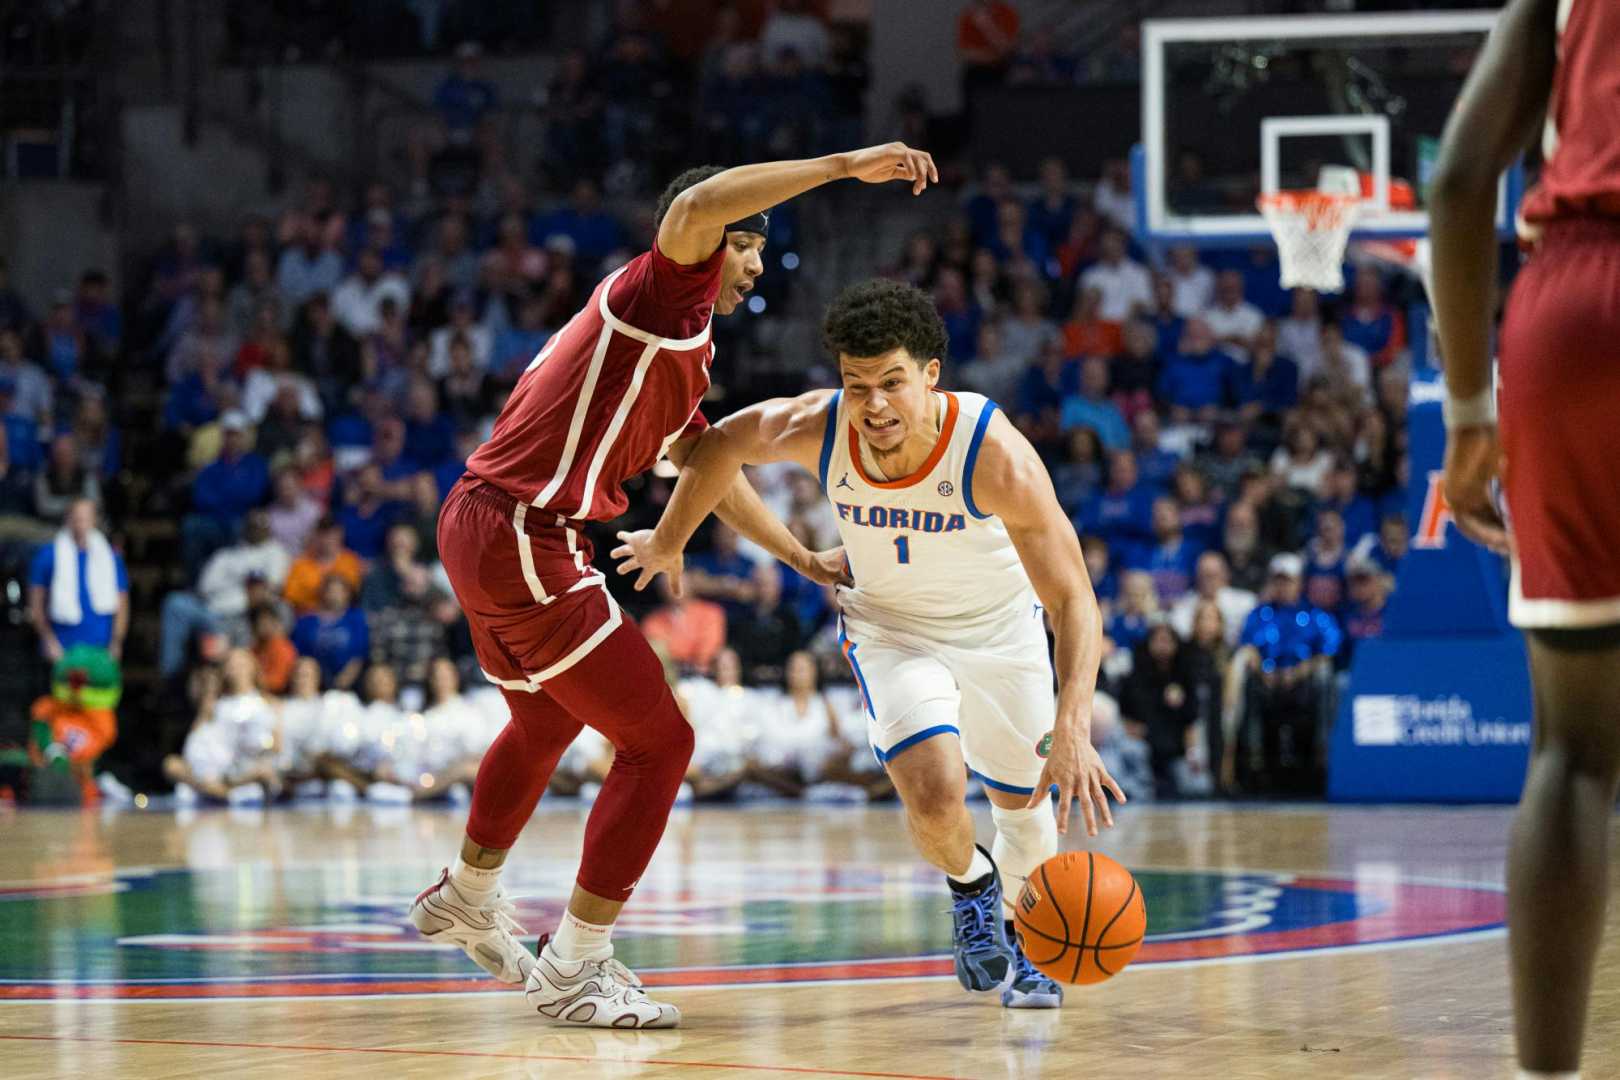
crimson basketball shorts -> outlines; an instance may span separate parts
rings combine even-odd
[[[1514,547],[1510,601],[1510,621],[1524,628],[1577,628],[1620,624],[1620,221],[1605,219],[1552,221],[1512,287],[1500,335],[1500,431],[1503,453],[1503,483]]]
[[[441,509],[437,531],[440,557],[468,623],[478,659],[486,679],[506,689],[531,691],[573,667],[617,629],[623,620],[622,611],[607,591],[604,577],[592,565],[592,547],[568,519],[525,504],[473,476],[465,476],[452,488]]]

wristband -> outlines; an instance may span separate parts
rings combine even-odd
[[[1448,430],[1463,427],[1490,425],[1496,422],[1496,405],[1494,385],[1488,385],[1477,394],[1467,399],[1456,399],[1448,393],[1442,403],[1444,425]]]

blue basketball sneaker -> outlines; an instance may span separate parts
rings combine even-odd
[[[1057,982],[1034,967],[1025,954],[1009,922],[1005,932],[1014,949],[1015,955],[1015,974],[1011,983],[1002,990],[1001,1001],[1003,1007],[1013,1009],[1049,1009],[1061,1007],[1064,992]]]
[[[1002,912],[1002,891],[1000,881],[992,860],[992,870],[978,881],[966,885],[947,879],[953,894],[953,950],[956,975],[962,986],[970,992],[987,993],[998,991],[1009,985],[1016,972],[1016,955],[1006,933]]]

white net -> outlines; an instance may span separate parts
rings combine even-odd
[[[1281,266],[1280,280],[1284,288],[1303,287],[1337,294],[1344,289],[1342,266],[1348,239],[1362,201],[1356,196],[1318,191],[1280,191],[1260,196],[1258,203],[1278,247]]]

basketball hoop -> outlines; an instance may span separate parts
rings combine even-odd
[[[1261,195],[1257,202],[1277,244],[1281,265],[1281,285],[1285,288],[1303,287],[1331,293],[1341,292],[1344,287],[1342,265],[1349,235],[1361,206],[1361,199],[1354,195],[1314,190],[1286,190]]]

